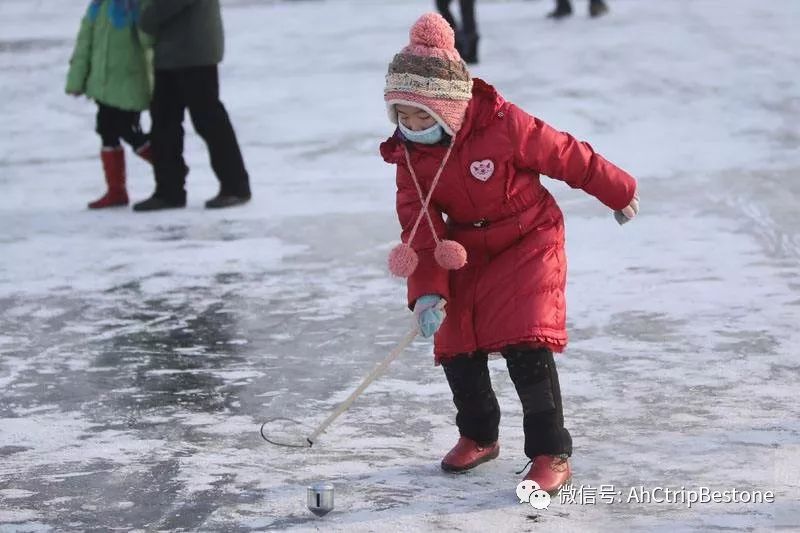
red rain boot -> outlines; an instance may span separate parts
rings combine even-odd
[[[153,163],[153,159],[152,148],[149,141],[134,151],[136,152],[136,154],[144,160],[151,164]]]
[[[538,484],[541,490],[548,492],[551,496],[555,496],[562,487],[570,481],[571,477],[571,469],[568,458],[549,455],[540,455],[533,458],[533,463],[529,471],[523,480],[532,480]]]
[[[461,472],[469,470],[481,464],[496,458],[499,454],[499,441],[485,446],[481,446],[476,442],[469,438],[461,436],[456,444],[443,459],[441,463],[441,467],[444,471],[451,472]]]
[[[108,189],[105,195],[99,199],[88,204],[89,209],[95,209],[127,205],[129,201],[126,189],[125,163],[124,152],[121,146],[114,148],[104,148],[101,152],[101,158],[103,165],[105,177]]]

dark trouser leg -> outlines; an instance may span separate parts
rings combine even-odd
[[[224,195],[243,196],[250,196],[249,179],[235,133],[226,110],[219,98],[219,86],[217,65],[184,69],[184,92],[192,121],[197,132],[206,142],[210,155],[211,165],[220,183],[220,193]]]
[[[477,29],[475,13],[475,0],[460,0],[462,27],[463,33],[467,35],[474,35],[477,33]]]
[[[185,180],[188,170],[183,157],[184,139],[183,119],[186,105],[181,90],[181,72],[172,70],[157,70],[155,74],[155,84],[151,107],[152,129],[151,133],[154,169],[156,184],[156,196],[171,201],[185,201]]]
[[[140,118],[142,113],[129,111],[124,111],[120,118],[120,136],[137,152],[149,142],[149,136],[142,131]]]
[[[106,148],[116,148],[120,146],[120,137],[118,124],[119,122],[117,115],[124,112],[119,109],[97,102],[98,110],[96,116],[96,131],[101,138],[102,146]]]
[[[556,5],[554,11],[550,12],[548,15],[549,18],[560,19],[572,15],[572,8],[570,0],[556,0]]]
[[[603,15],[608,12],[608,8],[604,1],[605,0],[591,0],[589,6],[589,13],[591,17],[598,17]]]
[[[477,48],[479,37],[477,33],[475,10],[475,0],[460,0],[462,28],[456,35],[456,47],[464,61],[468,64],[474,64],[478,62],[478,53]]]
[[[125,140],[130,146],[136,150],[148,142],[148,136],[142,131],[140,123],[140,117],[141,113],[133,111],[128,111],[98,103],[97,123],[96,128],[101,137],[103,142],[103,146],[117,148],[120,144],[120,139]]]
[[[437,9],[442,16],[448,23],[455,32],[457,28],[455,19],[449,7],[452,0],[436,0]]]
[[[487,354],[475,354],[470,356],[460,355],[442,363],[453,397],[453,401],[457,410],[456,422],[461,435],[469,438],[481,445],[493,444],[498,438],[498,430],[500,418],[500,409],[491,384],[487,362]]]
[[[525,452],[529,459],[541,454],[555,455],[572,455],[572,439],[564,424],[562,402],[557,371],[552,352],[545,348],[511,347],[503,351],[511,379],[515,386],[523,407],[523,424],[525,436]]]

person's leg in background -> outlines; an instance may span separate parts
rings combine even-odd
[[[595,18],[606,14],[609,10],[604,0],[590,0],[589,9],[589,13],[591,17]]]
[[[461,13],[462,17],[462,29],[460,38],[461,44],[459,51],[465,62],[469,64],[474,64],[478,62],[478,53],[477,49],[479,38],[477,30],[476,11],[476,0],[460,0]]]
[[[217,65],[186,68],[183,87],[189,112],[196,131],[206,142],[209,152],[212,167],[220,183],[219,194],[205,203],[207,208],[228,207],[245,203],[251,199],[249,179],[235,132],[225,108],[219,97],[219,82]]]
[[[436,5],[439,12],[452,28],[455,32],[459,31],[454,17],[449,7],[452,0],[436,0]]]
[[[459,0],[461,12],[461,26],[460,28],[455,18],[450,9],[451,0],[436,0],[437,10],[453,29],[455,33],[456,47],[463,60],[470,65],[478,62],[477,47],[479,37],[477,33],[477,28],[475,10],[475,0]]]
[[[180,80],[182,74],[177,70],[156,70],[154,91],[150,109],[152,124],[152,128],[150,137],[156,188],[151,197],[134,205],[134,211],[146,211],[185,207],[186,203],[185,180],[189,170],[183,158],[184,138],[183,120],[186,106],[182,92]]]
[[[141,112],[125,111],[121,117],[120,130],[120,135],[123,140],[130,145],[136,154],[147,162],[152,163],[152,149],[150,143],[149,136],[142,130],[141,123]]]
[[[548,18],[559,19],[572,15],[573,11],[570,0],[556,0],[555,10],[548,14]],[[604,0],[589,0],[589,14],[593,19],[608,13],[609,9]]]
[[[556,5],[554,10],[548,14],[548,18],[559,19],[572,15],[572,11],[573,12],[570,0],[556,0]]]

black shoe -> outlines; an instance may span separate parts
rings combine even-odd
[[[147,199],[133,205],[133,210],[139,212],[151,211],[178,208],[184,208],[186,205],[185,197],[183,200],[170,200],[154,195]]]
[[[559,2],[555,10],[548,14],[547,17],[556,20],[564,18],[572,15],[572,8],[570,3],[566,2]]]
[[[601,0],[594,0],[590,3],[589,10],[589,15],[593,18],[599,17],[609,12],[609,10],[606,4]]]
[[[247,203],[251,199],[251,195],[240,195],[242,196],[223,194],[221,193],[205,202],[205,207],[210,209],[231,207]]]

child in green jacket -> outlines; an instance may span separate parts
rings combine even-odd
[[[141,130],[140,113],[149,107],[151,95],[151,79],[145,39],[138,29],[139,0],[92,0],[82,21],[67,77],[66,93],[76,96],[84,94],[97,102],[96,130],[102,140],[101,158],[108,190],[104,196],[88,205],[92,209],[128,205],[124,152],[119,139],[125,140],[141,158],[151,162],[152,158],[148,136]]]

